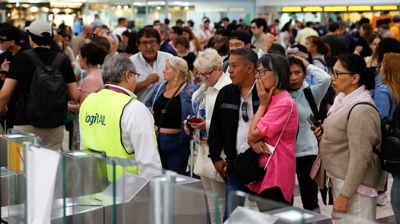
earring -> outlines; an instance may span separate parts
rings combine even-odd
[[[174,80],[177,80],[177,78],[176,76]]]

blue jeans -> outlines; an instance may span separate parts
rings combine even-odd
[[[223,222],[224,222],[229,218],[228,211],[229,206],[233,212],[234,211],[236,207],[241,206],[243,207],[245,202],[245,198],[243,197],[232,197],[236,200],[232,201],[231,200],[230,196],[229,198],[229,193],[232,191],[242,191],[247,193],[250,191],[249,190],[245,185],[238,181],[234,174],[232,170],[227,169],[227,173],[230,179],[226,180],[225,182],[226,192],[225,209],[224,213]]]
[[[190,141],[180,142],[181,133],[173,134],[163,134],[159,133],[157,136],[157,139],[162,166],[163,168],[179,173],[177,174],[185,175],[188,164],[188,160],[190,153]]]
[[[400,224],[400,176],[396,175],[393,175],[393,182],[391,190],[391,202],[392,208],[394,212],[396,219],[397,224]]]

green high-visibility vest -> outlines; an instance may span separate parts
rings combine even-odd
[[[83,149],[88,152],[90,148],[97,151],[103,151],[106,153],[107,173],[109,181],[116,180],[121,175],[126,172],[138,175],[138,167],[136,161],[134,152],[128,153],[125,148],[122,142],[122,138],[121,119],[124,108],[133,100],[138,100],[122,93],[107,89],[103,89],[97,93],[93,93],[88,96],[80,107],[79,120],[82,136]],[[113,166],[114,162],[116,166],[116,175],[114,179],[113,175]]]

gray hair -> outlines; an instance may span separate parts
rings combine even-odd
[[[202,69],[212,68],[217,69],[221,66],[222,62],[222,58],[221,57],[216,50],[211,48],[207,48],[206,50],[199,52],[197,57],[193,65],[194,65],[194,67]]]
[[[110,54],[112,55],[107,55],[104,61],[104,63],[102,67],[102,72],[103,80],[105,84],[118,84],[122,82],[127,71],[131,71],[136,72],[136,70],[135,66],[127,54]]]
[[[232,50],[230,53],[230,55],[237,55],[241,56],[246,65],[252,64],[254,65],[254,69],[256,69],[256,66],[258,58],[257,54],[251,49],[249,48],[239,48],[235,50]]]
[[[160,26],[160,33],[162,33],[166,35],[165,39],[163,40],[168,40],[170,32],[169,33],[169,28],[167,24],[163,23],[161,23]]]

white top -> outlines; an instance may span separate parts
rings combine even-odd
[[[122,33],[128,29],[127,27],[118,27],[114,29],[112,33],[120,36],[121,37],[122,37]]]
[[[128,153],[135,151],[135,158],[139,163],[139,176],[148,178],[152,176],[161,175],[161,163],[159,157],[158,149],[154,142],[155,131],[154,130],[154,118],[146,106],[138,100],[132,100],[124,109],[121,119],[122,141]],[[136,95],[127,89],[116,85],[106,84],[125,91],[132,97],[136,99]]]
[[[319,36],[319,34],[313,28],[309,27],[306,27],[304,28],[298,32],[297,37],[296,35],[295,42],[296,42],[305,46],[305,41],[307,37],[312,36]]]
[[[247,149],[251,147],[248,143],[248,134],[251,122],[251,120],[254,115],[252,100],[252,91],[255,85],[255,83],[254,82],[253,86],[249,92],[247,98],[245,99],[244,100],[242,96],[241,99],[239,110],[239,120],[237,132],[237,139],[236,143],[237,153],[238,154],[245,152]],[[247,112],[248,118],[249,118],[247,122],[244,121],[242,117],[242,104],[243,102],[247,102]]]
[[[199,39],[205,39],[211,37],[211,35],[212,35],[210,30],[199,29],[196,34],[196,37]],[[208,43],[206,42],[202,44],[201,45],[201,46],[203,50],[204,46]]]
[[[139,78],[136,82],[141,82],[145,80],[149,75],[149,74],[156,73],[159,75],[159,79],[157,83],[153,84],[151,84],[148,86],[144,88],[139,92],[137,93],[137,97],[140,101],[144,103],[151,97],[151,93],[152,93],[156,85],[165,82],[164,80],[163,71],[165,68],[166,60],[174,57],[173,55],[165,52],[158,51],[157,54],[157,58],[155,62],[154,61],[153,66],[147,63],[147,62],[144,58],[141,52],[139,52],[136,54],[130,57],[130,59],[134,64],[138,73],[140,74]]]
[[[209,87],[205,84],[202,85],[192,96],[192,102],[194,102],[199,95],[201,95],[204,91],[208,91],[206,93],[206,109],[205,107],[206,115],[206,128],[207,134],[209,133],[210,123],[211,125],[211,120],[217,96],[220,90],[225,86],[232,83],[232,82],[229,76],[223,73],[216,83],[213,87]]]

